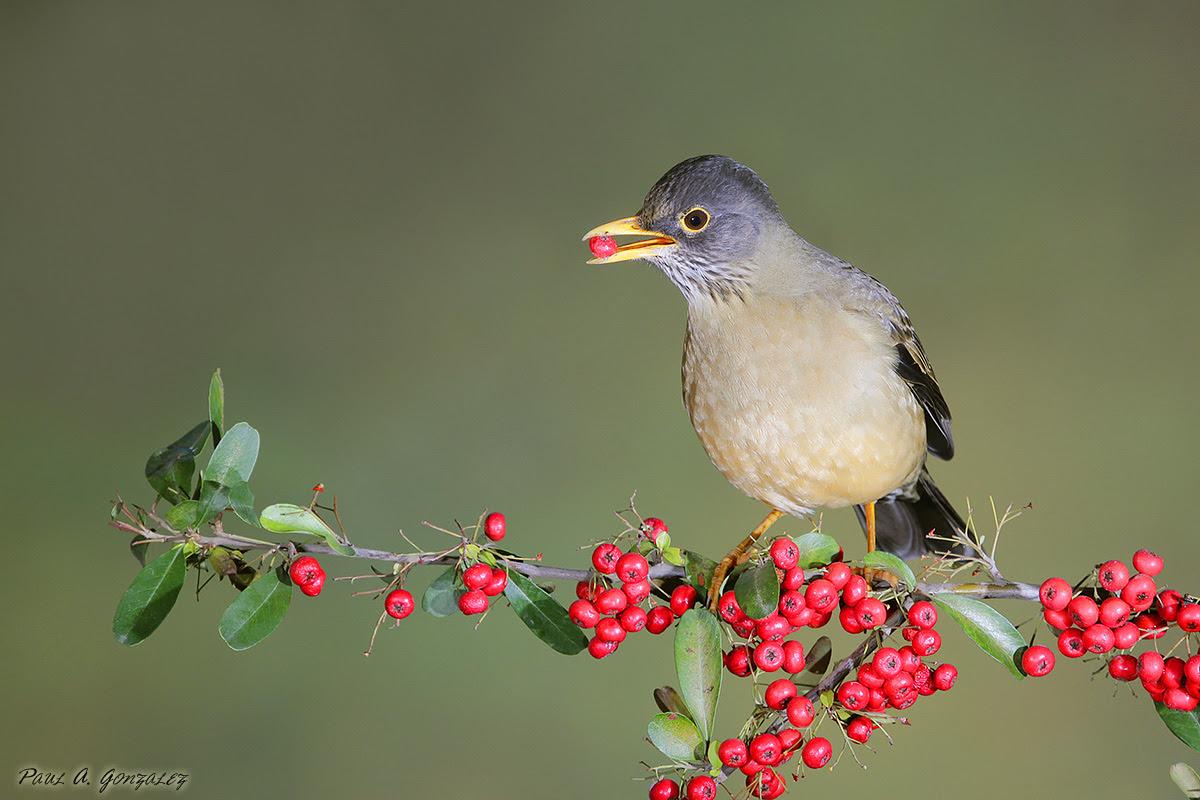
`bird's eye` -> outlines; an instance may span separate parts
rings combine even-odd
[[[681,217],[682,226],[687,230],[694,233],[702,231],[710,222],[710,215],[706,210],[700,207],[695,207]]]

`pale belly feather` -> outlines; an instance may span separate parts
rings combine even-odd
[[[690,308],[683,368],[685,402],[695,429],[712,462],[730,482],[745,493],[788,513],[803,514],[820,507],[841,507],[874,501],[914,480],[925,459],[926,440],[923,411],[893,366],[894,348],[880,322],[864,314],[847,313],[818,298],[786,299],[756,297],[699,303]]]

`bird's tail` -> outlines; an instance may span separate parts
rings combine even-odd
[[[929,538],[930,532],[939,537],[967,537],[975,543],[974,533],[968,532],[962,518],[935,484],[928,471],[923,468],[917,480],[911,487],[876,502],[876,539],[878,548],[907,560],[914,559],[928,553],[952,553],[963,554],[968,548],[938,539]],[[856,506],[855,511],[865,531],[865,514],[862,506]]]

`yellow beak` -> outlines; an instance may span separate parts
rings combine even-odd
[[[606,258],[593,258],[586,263],[591,264],[606,264],[648,257],[676,246],[676,239],[658,232],[642,229],[638,224],[636,218],[631,216],[610,222],[592,229],[584,235],[583,240],[587,241],[595,237],[604,236],[624,236],[628,235],[650,237],[619,246],[616,252]]]

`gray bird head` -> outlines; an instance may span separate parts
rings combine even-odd
[[[636,235],[645,238],[619,246],[615,254],[592,260],[588,263],[603,264],[640,258],[657,265],[688,298],[736,293],[748,283],[763,233],[785,224],[767,186],[753,170],[725,156],[709,155],[688,159],[671,168],[650,190],[636,215],[608,223],[591,230],[583,237]]]

